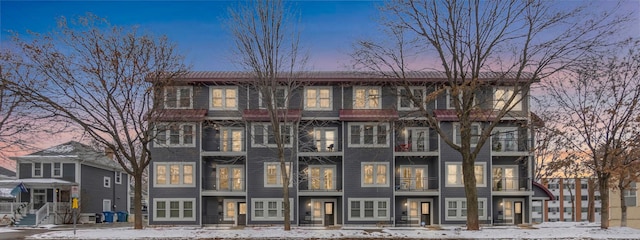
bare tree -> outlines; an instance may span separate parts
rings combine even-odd
[[[421,114],[431,128],[435,130],[447,145],[461,154],[467,206],[467,230],[479,230],[477,193],[474,167],[477,155],[482,147],[491,136],[493,130],[503,117],[512,115],[512,108],[525,98],[531,84],[574,63],[585,53],[595,50],[604,44],[611,32],[615,32],[617,24],[627,19],[617,18],[607,13],[600,15],[597,22],[584,15],[585,8],[577,8],[569,11],[559,10],[546,1],[391,1],[381,7],[387,41],[359,41],[353,54],[356,67],[367,69],[404,82],[407,90],[406,74],[416,70],[433,69],[446,77],[433,88],[436,95],[450,92],[452,105],[459,122],[460,142],[454,143],[450,132],[441,128],[432,111],[427,111],[423,100],[415,97],[410,98],[420,107]],[[507,85],[513,88],[502,95],[501,104],[485,103],[475,96],[492,85]],[[483,122],[481,132],[472,132],[472,122]],[[418,59],[420,55],[432,55],[433,59]]]
[[[302,54],[299,45],[299,32],[295,25],[295,16],[281,0],[272,1],[259,0],[243,2],[243,4],[229,10],[230,15],[229,24],[235,45],[235,51],[238,63],[249,73],[252,80],[249,84],[259,93],[262,106],[268,115],[269,121],[269,131],[273,138],[273,142],[280,166],[284,213],[284,230],[288,231],[291,227],[289,194],[290,174],[294,169],[288,170],[287,156],[293,156],[293,148],[289,147],[295,140],[292,136],[297,119],[288,117],[290,101],[295,90],[301,87],[299,76],[306,62],[306,56]]]
[[[637,140],[638,132],[632,134],[637,136],[627,143],[630,145],[625,152],[618,153],[614,153],[614,165],[610,171],[613,184],[613,188],[619,192],[619,201],[621,213],[621,227],[627,227],[627,203],[624,195],[626,191],[635,191],[638,186],[631,185],[639,181],[640,181],[640,149],[638,149],[638,138]]]
[[[601,227],[605,229],[609,227],[609,194],[612,171],[616,166],[616,161],[622,153],[627,151],[627,142],[634,137],[633,130],[637,128],[637,119],[639,111],[638,102],[640,98],[640,55],[638,51],[638,42],[631,41],[623,48],[617,48],[605,55],[595,55],[582,63],[580,67],[575,68],[572,75],[550,81],[547,87],[548,96],[557,101],[559,111],[565,112],[565,116],[562,120],[568,141],[570,150],[587,157],[587,164],[597,179],[602,202]],[[621,49],[627,53],[619,54]]]
[[[24,56],[22,64],[28,66],[35,74],[15,84],[16,89],[55,119],[62,122],[68,122],[77,126],[94,140],[113,153],[116,161],[134,178],[135,190],[134,199],[135,229],[142,229],[141,199],[142,179],[144,172],[151,160],[149,147],[155,137],[151,122],[156,118],[161,116],[160,107],[163,101],[152,101],[161,97],[160,86],[167,84],[176,76],[186,72],[182,57],[176,53],[174,45],[165,37],[158,37],[139,33],[136,28],[127,29],[111,25],[105,20],[91,14],[87,14],[69,22],[64,18],[58,19],[58,30],[45,34],[32,33],[30,38],[22,39],[16,36],[15,41]],[[30,82],[42,82],[44,86],[35,88]]]

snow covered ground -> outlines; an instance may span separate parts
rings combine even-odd
[[[606,230],[601,230],[597,224],[579,223],[556,222],[536,225],[531,229],[525,229],[514,227],[486,227],[478,231],[468,231],[458,227],[445,227],[441,230],[434,230],[422,228],[345,228],[334,230],[328,230],[324,228],[304,227],[295,227],[289,232],[282,231],[282,227],[249,227],[242,229],[182,227],[149,227],[143,230],[135,230],[129,227],[123,228],[78,229],[75,236],[72,229],[58,230],[28,237],[26,239],[245,239],[249,238],[270,239],[364,239],[462,239],[592,239],[640,239],[640,229],[613,227]],[[4,228],[0,228],[0,233],[7,230]]]

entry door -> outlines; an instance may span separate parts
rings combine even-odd
[[[237,225],[242,226],[246,225],[246,219],[247,209],[246,202],[238,202],[238,208],[237,221]]]
[[[420,212],[421,226],[426,226],[431,225],[430,219],[431,219],[430,215],[431,213],[430,202],[421,202]]]
[[[333,202],[325,202],[324,205],[324,226],[332,226],[335,224],[334,221],[334,209]]]
[[[46,189],[33,189],[33,209],[36,210],[40,209],[46,202]]]
[[[503,202],[504,216],[504,220],[506,224],[513,224],[514,216],[513,205],[513,201],[509,201],[505,200]]]
[[[523,214],[523,202],[521,201],[515,201],[514,204],[514,224],[522,224]]]

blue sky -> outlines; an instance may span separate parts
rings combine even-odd
[[[10,37],[8,29],[22,33],[28,30],[39,32],[45,32],[55,28],[55,18],[62,16],[69,18],[89,12],[108,19],[112,24],[124,26],[137,25],[143,30],[165,35],[178,44],[179,50],[187,57],[187,62],[193,66],[193,70],[237,70],[237,67],[229,63],[231,44],[230,36],[224,24],[228,7],[236,3],[231,1],[0,1],[0,27],[3,45]],[[365,37],[376,29],[375,18],[377,14],[376,6],[383,2],[377,1],[295,1],[294,6],[300,10],[302,33],[302,44],[309,52],[311,58],[309,65],[316,70],[342,70],[349,60],[347,54],[355,39]]]

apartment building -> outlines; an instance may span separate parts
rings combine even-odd
[[[568,178],[547,178],[541,180],[553,195],[553,200],[545,202],[545,205],[540,208],[534,208],[534,214],[540,222],[545,221],[553,222],[562,221],[588,221],[589,203],[589,193],[588,189],[591,187],[594,189],[593,199],[594,198],[593,204],[594,222],[600,222],[601,216],[601,203],[599,191],[595,181],[590,182],[585,178],[578,178],[574,179]],[[588,186],[592,184],[593,186]]]
[[[289,185],[292,223],[298,225],[325,226],[340,225],[384,225],[412,226],[462,224],[466,223],[466,202],[462,177],[462,159],[416,112],[416,108],[406,95],[406,88],[399,87],[399,81],[368,74],[348,72],[310,72],[301,77],[302,87],[288,91],[284,86],[274,96],[277,105],[285,107],[278,112],[289,120],[282,124],[281,131],[286,146],[287,172],[293,181]],[[248,225],[282,224],[284,218],[281,173],[274,147],[274,135],[267,112],[262,106],[261,93],[248,84],[252,76],[239,72],[190,72],[177,79],[176,85],[164,88],[164,107],[162,115],[155,124],[159,139],[153,144],[149,186],[149,224],[154,225]],[[532,160],[530,152],[532,141],[528,91],[523,92],[522,99],[499,124],[492,137],[482,148],[476,159],[480,224],[519,224],[532,222],[532,202],[546,199],[550,196],[541,185],[533,183]],[[496,80],[499,75],[486,73],[481,81],[492,82],[476,93],[478,108],[490,110],[504,103],[504,97],[513,93],[514,78]],[[459,126],[448,89],[425,105],[454,142],[459,142]],[[444,74],[432,72],[413,72],[407,77],[414,95],[425,99],[427,94],[441,88],[446,80]],[[479,133],[490,116],[473,124],[473,133]]]
[[[626,225],[629,227],[640,229],[640,201],[638,197],[640,191],[638,186],[640,186],[640,182],[631,182],[629,187],[630,188],[622,191],[622,192],[627,210],[627,221]],[[620,191],[616,189],[611,189],[609,194],[610,214],[610,226],[621,226],[622,213],[621,208],[620,195]]]

